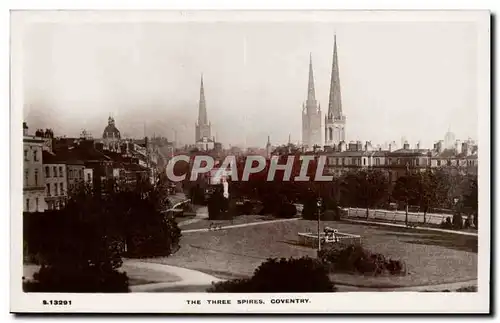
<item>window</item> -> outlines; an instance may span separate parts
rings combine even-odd
[[[58,188],[57,183],[54,183],[54,195],[57,196],[58,194]]]
[[[419,158],[415,159],[415,165],[418,166],[419,166],[419,159],[417,159]]]
[[[91,179],[91,174],[87,174],[87,181],[89,181],[90,183]]]
[[[35,211],[38,211],[39,203],[39,199],[37,196],[35,199],[35,203],[36,207]]]
[[[45,168],[45,177],[48,178],[50,177],[50,169],[47,165]]]
[[[338,165],[339,165],[339,158],[336,158],[335,160],[335,164]]]
[[[378,167],[380,164],[380,158],[376,158],[375,161],[375,163]]]
[[[346,159],[342,158],[342,165],[345,165],[345,160]]]
[[[25,180],[28,181],[29,175],[29,171],[27,168],[25,171]]]
[[[53,166],[53,176],[56,177],[57,177],[57,167],[55,166]]]
[[[366,165],[366,160],[367,159],[363,158],[363,165]]]
[[[397,165],[402,164],[399,162],[401,162],[399,158],[397,158],[396,164],[399,164]]]
[[[50,184],[46,184],[47,192],[47,196],[51,196]]]
[[[26,200],[26,211],[29,212],[30,210],[30,201],[28,197]]]
[[[24,151],[24,160],[27,161],[28,161],[28,151],[26,148]]]
[[[80,174],[79,178],[82,179],[84,178],[83,171],[84,170],[80,170],[79,173]]]
[[[451,166],[451,160],[447,160],[447,166]]]
[[[61,166],[59,166],[59,177],[63,177],[63,167]]]
[[[39,151],[35,150],[33,152],[34,157],[33,155],[34,161],[38,161],[38,152]]]
[[[437,160],[437,166],[441,166],[441,160]]]
[[[34,174],[35,186],[38,186],[38,171],[36,168]]]
[[[60,195],[64,195],[64,190],[63,183],[60,183]]]

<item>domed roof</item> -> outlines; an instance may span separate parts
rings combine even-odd
[[[118,129],[116,128],[114,119],[111,117],[109,117],[108,122],[108,124],[105,128],[103,134],[103,139],[120,139],[120,133]]]

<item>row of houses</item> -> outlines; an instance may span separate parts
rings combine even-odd
[[[300,148],[290,144],[274,149],[270,156],[277,155],[300,154],[313,154],[326,157],[325,170],[326,175],[340,176],[352,170],[369,168],[374,169],[378,169],[387,173],[392,182],[405,175],[409,172],[415,172],[442,168],[455,173],[476,175],[478,167],[478,146],[469,141],[458,144],[453,148],[443,149],[443,142],[437,142],[432,149],[426,149],[420,148],[418,144],[412,147],[406,142],[401,149],[391,150],[373,149],[370,142],[363,143],[359,141],[347,143],[342,142],[338,145],[320,151],[312,152],[303,152]]]
[[[27,123],[23,123],[23,148],[24,152],[23,165],[23,198],[24,204],[23,208],[25,212],[42,212],[49,209],[57,209],[63,206],[71,192],[86,183],[96,189],[104,189],[109,181],[113,180],[123,185],[134,185],[141,180],[154,180],[157,174],[158,162],[157,155],[148,153],[146,138],[145,146],[132,142],[124,143],[120,149],[110,150],[101,142],[88,138],[55,138],[51,130],[37,130],[34,135],[29,135]]]

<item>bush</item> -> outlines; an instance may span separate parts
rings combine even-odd
[[[53,292],[64,293],[124,293],[129,292],[127,274],[115,271],[112,267],[99,267],[95,266],[75,267],[70,265],[68,266],[42,266],[39,272],[35,273],[32,281],[23,282],[23,290],[26,292],[44,292],[49,293]]]
[[[297,209],[295,205],[291,203],[287,202],[281,204],[274,213],[274,216],[278,218],[294,218],[297,213]]]
[[[441,222],[440,227],[444,229],[452,229],[453,227],[453,223],[452,225],[451,219],[452,218],[448,217],[446,219]]]
[[[406,272],[404,261],[387,259],[381,254],[372,253],[366,250],[360,245],[338,246],[334,245],[331,249],[323,249],[318,254],[319,259],[332,271],[337,272],[343,272],[367,274],[379,275],[383,274],[398,275],[405,274]]]
[[[283,258],[279,260],[275,259],[269,259],[258,267],[251,278],[247,279],[240,279],[216,283],[206,291],[211,292],[244,293],[295,293],[318,292],[334,292],[336,289],[328,276],[328,271],[322,263],[315,259],[306,257],[294,258],[287,259]]]

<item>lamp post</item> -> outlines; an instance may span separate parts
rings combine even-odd
[[[406,162],[406,173],[407,179],[406,198],[405,215],[405,226],[408,227],[408,216],[409,206],[408,208],[409,200],[409,194],[408,181],[410,173],[409,166],[408,162],[407,164]]]
[[[319,199],[318,197],[317,202],[318,214],[317,227],[318,245],[318,252],[321,251],[321,243],[320,226],[320,218],[322,202],[320,197]]]

